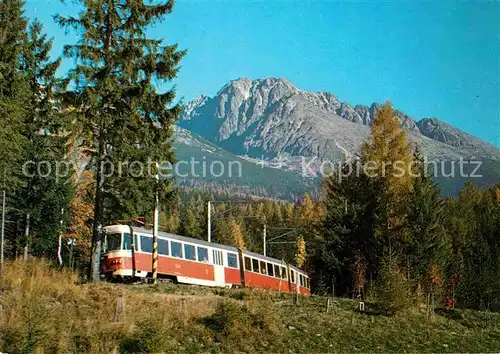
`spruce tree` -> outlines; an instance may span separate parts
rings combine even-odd
[[[2,189],[11,188],[18,183],[21,172],[20,162],[25,142],[23,135],[24,118],[26,97],[28,89],[20,69],[20,61],[23,45],[26,39],[26,30],[27,22],[23,12],[24,0],[1,0],[0,5],[0,128],[0,150],[2,154],[0,161],[0,177]]]
[[[71,175],[72,171],[70,161],[66,160],[67,151],[66,144],[68,140],[67,125],[64,121],[65,116],[58,104],[56,85],[57,81],[55,75],[61,60],[49,61],[52,43],[42,31],[42,24],[36,20],[29,26],[28,37],[23,48],[21,64],[21,72],[28,85],[28,92],[25,104],[25,114],[23,135],[27,143],[23,155],[23,166],[22,187],[17,189],[14,198],[26,231],[25,249],[27,253],[34,235],[33,251],[36,256],[54,256],[56,251],[57,243],[56,235],[59,230],[62,217],[60,210],[67,210],[72,191]]]
[[[335,174],[325,179],[322,184],[324,199],[323,203],[325,214],[320,225],[320,233],[313,238],[311,264],[314,275],[313,280],[315,284],[320,283],[330,285],[334,277],[338,294],[354,287],[354,275],[351,269],[359,257],[363,258],[366,262],[366,273],[376,276],[380,259],[381,252],[374,237],[374,211],[376,207],[376,193],[373,180],[364,174],[349,173],[349,171],[355,171],[358,161],[351,161],[343,164],[341,173],[345,177],[341,178]]]
[[[407,265],[413,279],[425,280],[424,278],[432,267],[436,267],[437,271],[443,272],[450,259],[451,243],[444,228],[444,220],[445,216],[444,201],[440,195],[440,189],[433,183],[432,178],[425,173],[425,167],[420,157],[416,156],[419,162],[419,176],[414,178],[412,184],[412,192],[408,197],[407,201],[408,207],[408,220],[409,234],[408,247],[406,252],[407,260]]]
[[[498,299],[500,295],[500,283],[498,275],[500,271],[500,262],[498,218],[499,208],[496,198],[495,188],[483,190],[476,189],[469,181],[461,191],[457,199],[448,201],[446,227],[452,240],[452,259],[449,266],[449,277],[455,281],[454,290],[457,306],[476,308],[488,308],[494,305],[498,306]]]
[[[151,161],[160,163],[173,162],[172,140],[173,126],[181,111],[180,105],[174,104],[175,90],[171,89],[161,93],[156,88],[156,84],[168,82],[177,76],[180,61],[186,52],[178,50],[177,45],[164,45],[162,39],[155,39],[147,37],[147,28],[164,19],[172,10],[174,1],[148,3],[142,0],[101,0],[89,1],[79,0],[85,9],[76,17],[55,16],[56,21],[65,28],[73,28],[80,36],[77,44],[65,46],[65,56],[76,58],[76,64],[67,77],[68,84],[72,84],[67,100],[78,109],[82,135],[91,152],[91,166],[95,172],[95,189],[91,271],[91,280],[98,281],[100,268],[101,230],[103,224],[120,215],[143,215],[152,211],[155,188],[160,188],[161,198],[170,190],[170,181],[161,178],[158,184],[152,175],[137,170],[138,164],[132,165],[133,160],[145,166]],[[120,174],[116,170],[121,162],[122,166]],[[131,162],[128,166],[122,165],[125,161]]]
[[[199,221],[196,215],[192,209],[188,208],[185,213],[184,217],[181,222],[181,234],[185,236],[196,238],[202,238],[202,232]]]

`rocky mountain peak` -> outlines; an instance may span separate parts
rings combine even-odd
[[[233,153],[271,160],[282,159],[317,158],[317,162],[356,155],[362,142],[369,138],[369,128],[381,107],[377,102],[369,106],[355,105],[341,101],[330,92],[310,92],[299,89],[285,78],[268,78],[252,80],[248,78],[239,78],[228,83],[213,97],[201,96],[185,106],[183,115],[179,124],[211,141],[216,142]],[[409,131],[409,138],[421,146],[431,157],[453,159],[463,156],[479,156],[500,159],[500,150],[488,144],[434,118],[417,121],[397,109],[395,113],[404,128]]]
[[[422,134],[432,139],[451,146],[468,149],[475,152],[476,156],[484,156],[496,159],[498,155],[498,149],[492,145],[485,142],[446,123],[434,117],[432,118],[424,118],[417,122],[418,127]]]

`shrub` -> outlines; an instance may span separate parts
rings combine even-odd
[[[172,332],[170,327],[164,319],[157,316],[152,316],[154,317],[146,320],[139,321],[136,326],[121,342],[119,347],[121,353],[145,353],[172,352],[176,347],[176,342],[172,338]]]
[[[410,282],[406,277],[403,270],[401,269],[393,259],[383,260],[380,283],[378,288],[377,295],[379,301],[382,307],[387,313],[391,315],[407,310],[412,306],[413,302]]]

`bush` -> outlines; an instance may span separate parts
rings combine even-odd
[[[238,343],[244,347],[252,347],[256,341],[262,340],[272,334],[276,337],[279,333],[279,317],[270,301],[263,299],[256,295],[246,295],[248,300],[244,303],[230,299],[226,299],[218,303],[214,312],[210,317],[206,318],[205,323],[210,330],[214,333],[215,340],[221,342],[223,341],[228,342]]]
[[[176,348],[176,342],[172,338],[172,331],[164,319],[160,318],[153,318],[142,321],[139,321],[136,326],[121,342],[119,347],[121,353],[146,353],[171,352],[178,348]]]

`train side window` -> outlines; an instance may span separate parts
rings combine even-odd
[[[171,255],[174,256],[172,257],[183,258],[182,248],[182,244],[178,242],[172,241],[171,242]]]
[[[144,236],[140,236],[141,250],[142,252],[151,253],[152,253],[153,249],[153,241],[151,237]]]
[[[274,275],[276,278],[280,278],[280,267],[278,265],[274,265]]]
[[[268,275],[273,277],[274,276],[273,265],[272,263],[267,263],[267,271]]]
[[[260,261],[260,271],[262,274],[266,274],[267,273],[266,268],[266,262],[262,261]]]
[[[252,259],[252,271],[258,273],[259,273],[259,261],[256,259]]]
[[[283,267],[281,267],[281,277],[282,279],[286,280],[288,279],[286,269]]]
[[[245,270],[250,271],[252,270],[251,263],[251,258],[247,257],[246,258],[245,256],[244,261]]]
[[[309,278],[306,278],[306,285],[307,289],[310,289],[310,282]]]
[[[295,273],[292,269],[290,272],[291,282],[294,283],[295,283],[295,274],[293,273]]]
[[[227,261],[228,267],[234,268],[238,268],[237,255],[233,253],[229,253],[228,251],[227,256]]]
[[[168,257],[169,253],[168,240],[162,239],[158,239],[158,253],[161,255],[167,255]]]
[[[187,244],[184,244],[184,255],[186,259],[191,260],[196,260],[196,255],[195,246]]]
[[[299,282],[300,286],[304,286],[303,276],[301,273],[299,276]]]
[[[198,260],[199,262],[203,262],[207,263],[209,262],[208,255],[208,249],[204,247],[197,247],[197,252]]]
[[[122,249],[125,250],[131,250],[132,248],[132,238],[130,233],[124,233],[123,236],[123,245]]]

